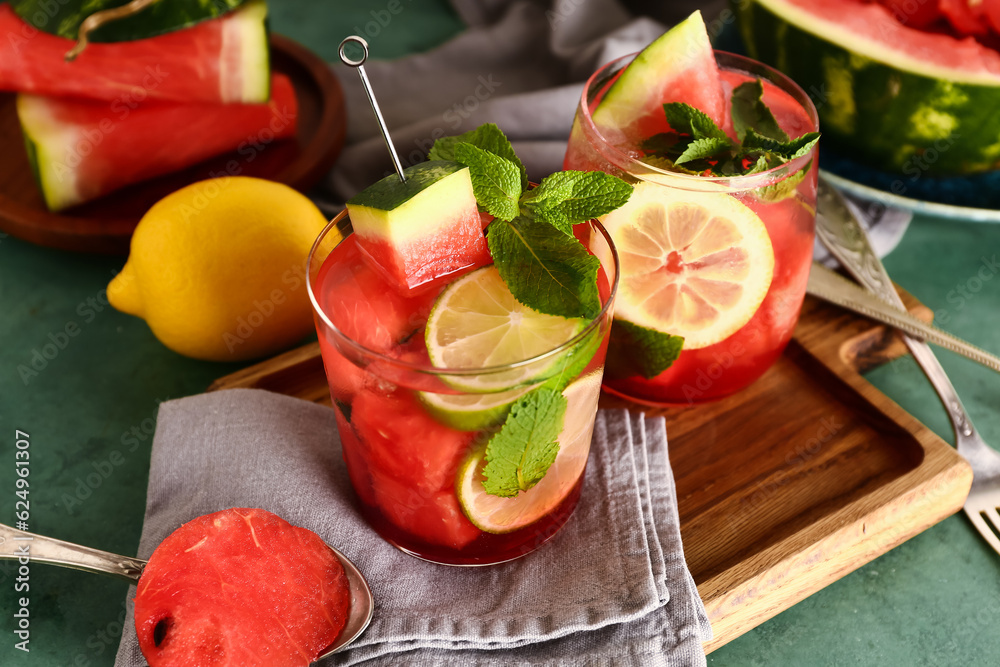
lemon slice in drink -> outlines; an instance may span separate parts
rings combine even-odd
[[[641,326],[684,337],[684,349],[697,349],[720,342],[745,325],[759,308],[771,284],[774,267],[774,253],[766,228],[756,213],[732,196],[721,193],[686,191],[643,182],[638,184],[626,205],[601,219],[612,237],[620,255],[621,269],[615,316]]]
[[[544,476],[535,486],[510,498],[489,495],[482,486],[482,472],[486,465],[484,448],[477,450],[460,467],[456,482],[456,492],[463,511],[473,524],[485,532],[496,533],[507,533],[529,525],[545,516],[564,500],[576,484],[584,470],[587,461],[593,429],[594,418],[600,394],[602,372],[598,370],[576,380],[563,391],[568,403],[564,419],[564,427],[558,438],[559,450],[555,460]]]
[[[425,340],[431,363],[440,368],[478,369],[515,364],[543,355],[570,340],[585,327],[582,318],[567,318],[540,313],[518,302],[503,282],[497,269],[491,265],[473,271],[459,278],[445,288],[435,303],[426,324]],[[522,364],[506,370],[487,374],[451,375],[447,379],[448,384],[458,389],[480,393],[513,391],[530,382],[544,379],[561,368],[560,361],[566,357],[564,353],[548,355],[529,364]],[[508,403],[516,399],[517,395],[510,394]]]

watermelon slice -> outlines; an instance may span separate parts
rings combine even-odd
[[[613,83],[592,113],[593,122],[613,144],[618,133],[623,133],[626,143],[633,145],[658,133],[669,131],[662,104],[682,101],[708,114],[718,126],[725,129],[730,125],[728,110],[711,44],[700,11],[696,11],[667,32],[638,54]]]
[[[358,393],[352,406],[352,423],[367,452],[372,471],[389,476],[423,494],[447,489],[451,493],[458,467],[474,436],[472,432],[458,431],[439,423],[428,414],[410,392],[403,390],[389,394],[367,387]]]
[[[298,111],[295,93],[289,78],[277,73],[273,81],[273,96],[269,103],[249,105],[182,104],[147,104],[131,110],[89,100],[22,94],[17,97],[17,107],[31,163],[48,208],[55,211],[102,196],[126,185],[186,167],[210,157],[240,147],[247,159],[273,140],[293,136],[296,131]]]
[[[1000,167],[1000,60],[1000,53],[969,38],[958,39],[946,34],[919,31],[897,22],[883,5],[846,0],[754,0],[737,4],[741,32],[750,56],[781,69],[814,97],[827,144],[877,167],[918,179],[923,174],[949,174],[982,172]]]
[[[138,103],[148,100],[215,103],[262,103],[268,99],[270,82],[267,29],[265,23],[267,9],[264,0],[249,0],[244,6],[219,18],[202,22],[190,28],[136,41],[89,45],[74,62],[66,62],[63,57],[75,45],[74,41],[41,32],[17,16],[7,3],[0,4],[0,89],[48,95],[67,95],[106,100],[112,105],[104,110],[111,119],[129,114]]]
[[[339,559],[314,532],[293,525],[265,510],[236,508],[199,517],[177,529],[156,548],[138,583],[135,601],[135,624],[140,648],[151,667],[294,667],[300,667],[316,659],[337,637],[346,623],[350,605],[349,584]]]
[[[986,35],[989,31],[989,25],[982,14],[981,0],[974,5],[968,0],[939,0],[938,4],[940,10],[955,29],[962,35]]]
[[[427,161],[405,169],[406,182],[401,182],[396,174],[388,176],[370,186],[347,202],[347,207],[358,243],[377,269],[403,292],[419,287],[427,287],[439,279],[470,266],[490,263],[490,259],[468,168],[456,162],[444,161]]]

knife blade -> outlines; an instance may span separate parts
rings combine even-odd
[[[953,335],[923,322],[904,311],[884,301],[855,283],[819,263],[813,263],[809,277],[807,293],[893,327],[908,334],[935,344],[962,355],[1000,373],[1000,358]]]

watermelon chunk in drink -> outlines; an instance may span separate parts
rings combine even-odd
[[[371,264],[404,293],[418,288],[427,289],[444,277],[490,261],[481,219],[473,191],[468,167],[451,161],[428,161],[404,169],[405,183],[396,175],[389,175],[346,202],[360,249],[371,259]]]

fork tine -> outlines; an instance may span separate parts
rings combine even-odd
[[[984,517],[984,513],[988,517],[991,524],[1000,532],[1000,516],[994,507],[975,508],[971,507],[967,504],[964,508],[966,514],[982,537],[988,542],[997,553],[1000,553],[1000,540],[993,528],[989,525]]]

